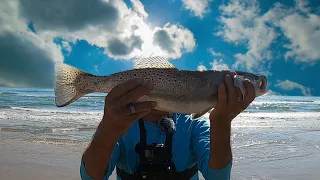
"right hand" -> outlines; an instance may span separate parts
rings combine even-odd
[[[142,96],[147,94],[153,90],[153,84],[149,83],[143,83],[143,80],[139,79],[131,79],[124,82],[114,87],[108,94],[105,99],[104,115],[102,120],[108,129],[108,131],[112,131],[116,138],[120,137],[126,133],[135,121],[141,118],[147,114],[155,107],[157,103],[153,101],[147,101],[134,103],[138,98]],[[134,105],[135,109],[135,113],[132,113],[130,109],[130,104]]]

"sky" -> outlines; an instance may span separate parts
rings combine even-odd
[[[49,0],[45,1],[41,0],[26,1],[18,0],[0,1],[0,86],[46,88],[53,88],[55,74],[54,69],[55,63],[66,63],[89,73],[97,75],[105,75],[133,68],[133,60],[140,57],[159,56],[166,57],[177,69],[202,71],[207,70],[221,70],[244,71],[266,75],[271,95],[310,96],[320,96],[320,80],[316,74],[320,69],[320,1],[316,0],[211,0],[106,0]]]

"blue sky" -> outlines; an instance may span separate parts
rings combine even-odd
[[[7,86],[34,87],[50,87],[53,83],[44,83],[53,81],[52,63],[63,62],[97,75],[106,75],[132,68],[132,60],[137,57],[155,55],[161,55],[169,59],[177,68],[191,70],[226,69],[247,71],[267,75],[271,94],[294,95],[307,95],[320,96],[320,82],[316,75],[320,68],[320,1],[290,0],[278,1],[263,0],[259,1],[237,0],[224,1],[220,0],[181,0],[164,0],[140,1],[136,0],[114,1],[105,2],[99,1],[91,1],[90,9],[83,0],[75,4],[66,2],[61,0],[44,2],[36,0],[31,3],[11,3],[1,2],[0,6],[7,11],[1,11],[0,26],[0,40],[7,42],[0,44],[0,50],[6,53],[5,58],[0,61],[2,65],[0,80],[0,85]]]

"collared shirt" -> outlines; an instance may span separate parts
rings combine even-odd
[[[232,166],[232,160],[223,168],[219,170],[215,170],[209,167],[210,143],[210,122],[204,118],[194,119],[196,120],[190,119],[190,115],[178,114],[174,113],[173,117],[176,127],[172,141],[172,160],[175,165],[177,171],[183,171],[188,168],[192,167],[197,163],[199,171],[200,171],[205,179],[216,180],[229,180]],[[121,137],[117,142],[111,155],[106,175],[104,179],[108,179],[115,167],[116,166],[128,173],[133,173],[139,164],[139,155],[135,151],[136,144],[140,142],[140,134],[139,123],[137,120],[123,137]],[[156,124],[145,121],[145,125],[148,145],[154,143],[165,143],[166,136],[164,132],[161,131],[160,127]],[[81,160],[80,171],[81,180],[92,180],[86,172],[83,162]],[[199,180],[199,172],[190,179],[193,180]],[[121,180],[121,178],[117,176],[117,180]]]

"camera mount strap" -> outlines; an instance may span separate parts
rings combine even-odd
[[[185,171],[180,172],[176,172],[176,169],[174,164],[171,160],[172,154],[172,143],[173,133],[168,133],[166,136],[165,144],[167,155],[168,153],[168,160],[170,161],[171,167],[174,173],[172,178],[175,179],[183,180],[187,180],[194,176],[198,171],[197,164],[195,164],[192,168],[184,170]],[[144,121],[141,119],[139,119],[140,138],[140,142],[136,145],[135,150],[140,156],[140,162],[141,164],[145,164],[147,163],[147,159],[144,151],[147,146],[146,135],[146,130],[144,125]],[[117,167],[116,166],[117,175],[123,180],[132,180],[136,178],[136,176],[135,178],[136,173],[132,174],[130,174],[124,171]]]

